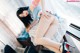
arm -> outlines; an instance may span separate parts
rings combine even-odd
[[[39,21],[38,20],[34,20],[31,25],[30,28],[31,28],[36,25]]]
[[[28,28],[26,28],[26,31],[29,32],[31,28],[37,24],[38,22],[38,20],[34,20]]]
[[[40,0],[33,0],[31,6],[30,4],[30,9],[33,13],[34,8],[39,4]]]

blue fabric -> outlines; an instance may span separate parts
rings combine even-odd
[[[22,40],[22,41],[27,39],[28,37],[29,39],[29,33],[25,31],[27,30],[25,28],[18,37],[18,39]]]
[[[31,40],[28,32],[27,33],[25,28],[21,33],[17,38],[17,39],[22,46],[25,47],[30,45],[31,43],[30,44]]]
[[[39,18],[38,13],[40,12],[41,8],[38,6],[34,9],[33,14],[34,19],[35,19],[39,20],[40,16]]]
[[[39,18],[38,13],[39,13],[41,9],[38,5],[36,8],[35,7],[32,13],[30,9],[28,9],[29,14],[31,14],[32,19],[35,20],[39,20],[40,16]]]

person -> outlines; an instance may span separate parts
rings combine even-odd
[[[33,0],[32,4],[28,7],[22,7],[18,9],[17,14],[18,18],[23,22],[26,28],[26,30],[29,34],[29,32],[33,26],[34,27],[37,23],[38,25],[35,31],[35,34],[33,35],[34,37],[32,40],[32,41],[34,44],[35,45],[41,45],[57,53],[70,53],[67,48],[66,45],[68,45],[68,44],[64,42],[63,44],[52,40],[54,36],[58,36],[55,34],[57,33],[60,26],[59,27],[60,24],[57,18],[54,17],[56,16],[54,16],[50,13],[46,12],[41,14],[43,15],[40,15],[40,10],[42,10],[38,7],[38,3],[41,1],[39,0]],[[61,37],[63,37],[64,34],[63,33]]]
[[[28,33],[29,31],[29,29],[33,27],[35,25],[37,25],[35,24],[39,22],[38,21],[40,17],[39,17],[40,15],[38,14],[40,14],[40,10],[42,10],[38,7],[40,6],[37,6],[40,1],[41,0],[34,0],[30,6],[24,7],[20,7],[18,11],[17,10],[17,15],[19,18],[24,24],[27,29],[26,29]],[[39,15],[38,17],[37,15],[38,15]],[[33,6],[33,4],[34,4],[34,5]],[[28,18],[27,19],[27,17],[28,17]]]

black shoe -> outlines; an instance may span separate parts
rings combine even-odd
[[[6,45],[4,49],[4,53],[15,53],[17,52],[8,45]]]
[[[70,53],[69,48],[70,45],[66,42],[63,42],[63,49],[62,53]]]

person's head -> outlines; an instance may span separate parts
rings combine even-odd
[[[30,15],[28,11],[29,7],[20,7],[17,11],[16,13],[18,18],[23,22],[26,27],[27,27],[32,23],[30,22],[34,20],[31,18],[31,13]]]

